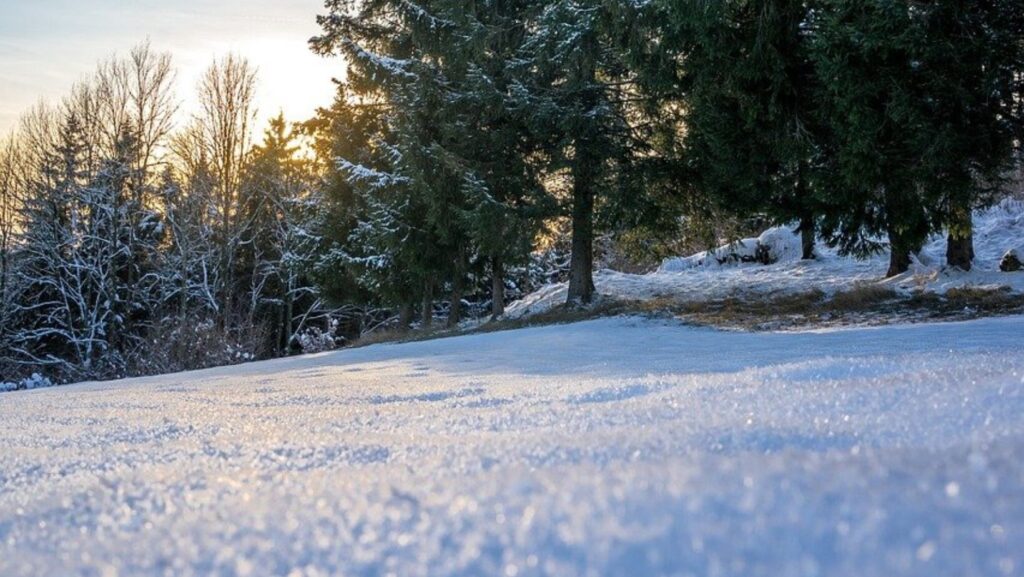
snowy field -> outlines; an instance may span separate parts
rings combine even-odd
[[[792,229],[783,227],[770,229],[760,236],[691,256],[666,260],[658,270],[650,274],[638,275],[602,270],[595,274],[595,283],[598,293],[619,299],[642,300],[665,298],[681,301],[701,302],[731,297],[760,298],[818,290],[829,295],[849,290],[859,285],[878,284],[905,294],[920,291],[943,294],[950,289],[967,287],[989,289],[1008,288],[1017,293],[1024,293],[1024,272],[1006,273],[999,271],[1000,260],[1011,250],[1024,260],[1024,200],[1008,199],[974,215],[974,227],[976,256],[974,270],[967,272],[945,269],[946,237],[934,236],[915,257],[910,271],[890,279],[883,279],[888,267],[889,253],[881,253],[863,260],[840,256],[836,251],[819,243],[814,261],[802,261],[800,238]],[[506,314],[508,318],[519,318],[546,311],[565,302],[567,295],[567,284],[552,284],[510,305]],[[769,265],[730,262],[720,263],[733,255],[752,257],[759,245],[768,248],[777,263]]]
[[[966,322],[819,332],[735,333],[626,318],[363,349],[171,376],[0,395],[0,573],[3,577],[152,575],[355,576],[851,576],[1012,576],[1024,573],[1024,316]]]

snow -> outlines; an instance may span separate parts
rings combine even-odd
[[[631,317],[398,345],[384,345],[193,373],[0,394],[0,574],[5,577],[150,575],[415,576],[473,575],[814,576],[1013,576],[1024,570],[1024,316],[955,323],[779,333],[723,332]]]
[[[880,254],[864,260],[839,256],[835,250],[819,244],[815,261],[803,261],[799,234],[794,233],[795,227],[770,229],[760,236],[687,257],[667,259],[656,272],[644,276],[605,270],[595,273],[595,284],[599,294],[626,300],[645,300],[664,298],[697,302],[734,297],[759,297],[819,290],[828,295],[866,284],[882,284],[904,293],[923,291],[943,294],[954,288],[1007,288],[1019,293],[1024,292],[1024,273],[1002,273],[998,266],[1008,250],[1024,246],[1024,201],[1009,199],[974,215],[976,257],[974,269],[968,272],[945,268],[946,238],[934,236],[914,260],[911,271],[890,279],[883,278],[888,267],[888,254]],[[566,301],[568,285],[562,283],[548,285],[508,306],[506,318],[519,318],[546,311]],[[755,256],[758,246],[767,247],[777,263],[769,265],[738,262]]]

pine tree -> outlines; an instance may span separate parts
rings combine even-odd
[[[314,172],[310,161],[299,157],[298,133],[289,127],[283,115],[271,119],[262,144],[255,148],[243,185],[245,201],[242,212],[249,225],[249,233],[242,243],[241,267],[248,279],[248,290],[250,323],[268,325],[272,341],[271,348],[274,354],[285,354],[291,349],[296,328],[320,306],[319,294],[309,276],[321,246],[320,221],[318,217],[319,203]]]
[[[58,123],[56,139],[51,148],[40,155],[41,164],[23,208],[26,231],[24,238],[24,264],[19,270],[23,291],[18,301],[28,321],[15,338],[16,350],[23,360],[56,371],[62,379],[78,375],[90,376],[99,374],[103,367],[96,366],[107,351],[112,302],[108,282],[110,244],[100,228],[111,219],[112,207],[103,193],[90,181],[92,177],[84,167],[88,144],[85,140],[83,127],[76,112],[71,111]]]
[[[540,8],[535,0],[511,0],[466,6],[460,2],[441,2],[444,17],[451,23],[440,45],[444,58],[451,113],[446,121],[444,140],[458,158],[468,210],[463,216],[474,254],[487,262],[491,279],[491,316],[498,317],[504,313],[506,274],[509,267],[525,264],[543,218],[554,213],[549,197],[539,182],[539,165],[529,160],[538,145],[529,135],[529,100],[523,97],[515,59],[521,54],[528,36],[527,24]]]
[[[622,79],[629,74],[611,37],[620,4],[598,0],[560,0],[546,4],[530,28],[530,34],[522,53],[521,83],[533,110],[532,121],[534,133],[544,142],[550,159],[549,174],[565,174],[568,211],[572,222],[572,254],[568,296],[569,303],[590,303],[594,296],[593,270],[594,262],[595,215],[598,204],[629,179],[617,179],[628,156],[629,125],[617,100]]]
[[[803,238],[803,259],[813,259],[818,199],[825,193],[814,177],[819,155],[817,135],[819,131],[814,100],[818,81],[810,59],[808,19],[814,8],[805,0],[748,0],[721,2],[697,1],[676,5],[669,18],[682,20],[685,42],[693,47],[686,52],[684,71],[687,83],[686,155],[701,191],[735,215],[752,216],[765,213],[780,223],[797,221]]]
[[[1007,120],[1013,105],[1014,66],[1021,61],[1019,44],[1013,41],[1020,22],[1007,2],[964,3],[953,0],[927,3],[831,1],[816,13],[814,51],[822,85],[821,102],[829,123],[830,172],[837,187],[829,208],[829,227],[844,250],[858,252],[874,249],[874,235],[887,234],[891,251],[889,276],[908,270],[911,253],[919,249],[930,234],[949,228],[948,264],[969,270],[973,256],[970,216],[972,209],[991,199],[1012,157],[1013,131]]]
[[[450,292],[449,323],[457,322],[471,261],[479,254],[470,223],[475,204],[494,199],[479,163],[482,157],[467,134],[471,120],[465,111],[485,96],[469,94],[470,84],[483,82],[478,65],[468,62],[454,41],[479,33],[480,22],[454,3],[369,2],[356,7],[330,3],[331,15],[320,19],[326,34],[314,42],[320,52],[341,51],[349,58],[349,88],[368,106],[379,106],[382,120],[369,140],[374,152],[344,159],[341,166],[360,206],[349,240],[348,261],[363,269],[363,286],[385,296],[385,301],[405,308],[418,297],[422,302],[421,324],[430,325],[436,293],[447,287]],[[515,150],[504,153],[507,159]]]
[[[917,147],[920,151],[919,169],[923,187],[939,193],[936,219],[948,229],[947,265],[970,271],[974,255],[971,215],[973,210],[991,203],[1003,187],[1006,174],[1012,169],[1015,133],[1010,120],[1015,112],[1014,85],[1024,54],[1020,40],[1024,7],[1017,3],[994,0],[975,2],[956,0],[938,0],[920,8],[916,16],[925,41],[918,48],[917,67],[921,76],[926,125],[921,130]]]
[[[844,253],[864,254],[881,249],[875,238],[886,234],[890,251],[889,277],[909,270],[911,253],[917,251],[936,227],[927,209],[930,200],[917,177],[918,129],[926,123],[916,49],[926,41],[913,16],[916,9],[904,2],[836,0],[826,3],[814,21],[815,35],[813,49],[822,91],[820,98],[829,133],[825,140],[832,191],[826,211],[825,231]]]

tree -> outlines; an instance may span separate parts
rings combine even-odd
[[[925,40],[912,15],[914,10],[907,3],[874,1],[868,3],[837,0],[827,3],[815,20],[814,56],[823,91],[820,100],[828,127],[829,171],[833,176],[833,191],[826,208],[825,232],[844,252],[862,254],[878,250],[877,235],[888,236],[890,255],[889,277],[908,271],[911,253],[918,250],[935,227],[926,207],[929,201],[916,176],[918,128],[924,125],[921,88],[915,51]]]
[[[1013,164],[1015,132],[1012,122],[1015,106],[1014,86],[1024,58],[1024,47],[1020,42],[1024,9],[1019,2],[939,0],[921,8],[917,16],[925,42],[918,47],[917,67],[922,78],[926,125],[921,129],[917,148],[921,151],[918,165],[924,187],[938,192],[937,219],[948,229],[947,265],[970,271],[974,254],[971,214],[974,209],[991,203],[1001,189]]]
[[[14,264],[13,253],[15,249],[16,233],[19,228],[19,216],[23,190],[21,179],[21,153],[16,138],[12,135],[0,142],[0,307],[7,304]],[[7,311],[6,307],[2,310]]]
[[[8,352],[14,347],[13,339],[18,330],[20,322],[16,314],[17,303],[16,298],[20,291],[15,283],[17,262],[17,234],[22,227],[20,220],[24,189],[23,174],[23,152],[13,134],[0,141],[0,352],[0,374],[9,370],[13,376],[13,359]]]
[[[339,51],[348,59],[347,87],[363,105],[380,107],[380,122],[369,139],[370,153],[341,159],[340,166],[357,198],[356,224],[343,252],[347,261],[361,269],[363,285],[384,297],[385,301],[406,308],[419,296],[422,308],[421,322],[425,327],[432,323],[435,295],[449,282],[452,293],[452,318],[458,319],[461,292],[472,250],[466,224],[470,191],[480,191],[480,183],[448,138],[454,121],[453,86],[438,40],[454,23],[433,10],[437,5],[384,0],[355,4],[328,1],[329,15],[318,18],[325,33],[313,41],[315,50],[325,55]]]
[[[930,233],[949,228],[948,264],[969,270],[973,256],[970,215],[997,187],[1012,157],[1013,131],[1007,120],[1013,106],[1014,69],[1020,61],[1020,44],[1013,41],[1020,21],[1007,2],[964,3],[952,0],[924,3],[832,1],[816,14],[814,51],[823,91],[821,98],[829,129],[830,173],[839,186],[830,206],[829,227],[843,248],[854,252],[875,249],[872,235],[887,234],[891,251],[889,276],[908,270],[911,253],[919,249]]]
[[[250,323],[264,322],[271,328],[273,354],[286,354],[292,346],[294,334],[313,318],[326,312],[319,292],[312,281],[311,273],[322,244],[320,201],[317,174],[311,160],[299,156],[298,133],[290,129],[283,115],[271,119],[262,144],[255,148],[243,184],[245,203],[243,210],[246,221],[252,223],[242,245],[243,270],[249,275]]]
[[[532,127],[545,143],[549,159],[549,177],[563,176],[568,193],[568,210],[572,224],[572,253],[568,297],[569,303],[585,304],[592,301],[595,289],[593,281],[595,214],[598,202],[611,194],[616,186],[622,186],[629,179],[619,179],[628,163],[627,146],[631,130],[618,101],[622,86],[630,80],[622,59],[610,37],[620,10],[629,9],[617,3],[598,0],[560,0],[546,4],[530,27],[530,34],[522,50],[520,76],[523,90],[529,95],[527,101],[533,110]]]
[[[733,214],[748,216],[766,213],[779,223],[799,222],[804,259],[814,258],[817,201],[825,192],[814,177],[820,155],[818,144],[819,123],[814,99],[818,92],[818,80],[809,51],[811,3],[801,0],[748,0],[721,2],[696,1],[676,4],[669,18],[681,20],[690,46],[683,68],[687,81],[686,154],[702,194],[724,205]]]
[[[447,3],[446,16],[453,24],[443,43],[454,112],[452,120],[448,122],[446,139],[459,156],[466,173],[466,189],[470,208],[465,217],[471,241],[480,257],[488,261],[491,284],[491,309],[493,318],[504,314],[507,267],[525,263],[544,218],[553,214],[549,196],[540,181],[540,164],[533,159],[538,143],[530,137],[531,112],[528,98],[523,98],[516,62],[528,38],[528,24],[540,8],[540,3],[530,0],[476,4],[467,8],[460,3]]]
[[[36,141],[41,143],[52,136],[54,140],[40,155],[42,162],[23,207],[26,232],[24,239],[24,264],[18,271],[24,291],[18,300],[21,310],[28,321],[15,338],[15,350],[22,362],[52,368],[65,377],[92,373],[94,360],[106,349],[106,333],[110,300],[103,299],[103,271],[95,267],[93,239],[90,235],[91,224],[109,215],[108,207],[90,205],[87,189],[90,176],[83,168],[87,145],[81,123],[73,110],[62,118],[42,109],[33,128]]]
[[[256,72],[246,59],[230,54],[212,63],[200,80],[198,90],[200,113],[194,120],[189,146],[197,148],[199,152],[188,152],[199,158],[209,172],[212,205],[209,207],[216,219],[214,230],[217,244],[216,299],[221,325],[229,328],[236,311],[236,256],[250,223],[243,220],[240,208],[242,203],[241,190],[243,176],[252,146],[252,133],[256,112],[254,105],[256,81]]]

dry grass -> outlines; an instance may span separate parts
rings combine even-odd
[[[351,346],[359,347],[388,342],[412,342],[470,334],[486,333],[540,326],[564,324],[614,316],[631,315],[678,319],[690,324],[740,330],[782,330],[815,327],[876,325],[934,320],[957,320],[999,315],[1024,313],[1024,296],[1005,289],[964,288],[951,290],[945,295],[924,292],[906,296],[887,286],[864,282],[830,297],[819,290],[771,296],[743,297],[739,295],[711,301],[683,301],[669,296],[641,301],[627,301],[603,298],[588,308],[562,306],[525,318],[490,321],[468,330],[448,329],[442,327],[412,331],[385,330],[365,335]]]
[[[855,285],[853,289],[835,294],[829,302],[829,309],[834,312],[849,311],[862,311],[874,309],[898,301],[900,297],[896,291],[890,287],[880,285],[872,283],[862,283]]]
[[[967,319],[989,316],[1024,313],[1024,295],[1015,294],[1007,289],[990,289],[970,288],[950,290],[945,296],[924,292],[906,296],[887,286],[875,284],[862,284],[828,298],[818,291],[753,300],[732,299],[716,302],[692,303],[674,310],[680,318],[703,325],[750,330],[773,330],[808,327],[873,325],[934,320],[948,320]]]
[[[945,294],[945,299],[953,307],[972,307],[996,311],[1020,304],[1021,295],[1016,295],[1007,287],[996,289],[985,289],[974,287],[966,287],[962,288],[951,289]]]

